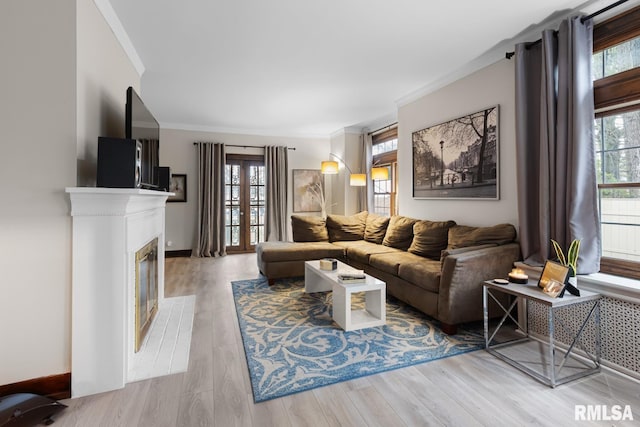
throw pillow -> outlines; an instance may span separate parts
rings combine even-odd
[[[293,242],[307,242],[328,241],[329,237],[326,226],[326,222],[323,218],[315,216],[310,216],[292,215],[291,218],[293,237]]]
[[[326,222],[327,226],[329,240],[330,242],[339,241],[347,241],[360,240],[364,239],[364,235],[366,223],[366,219],[368,215],[368,211],[364,211],[351,216],[333,215],[328,215]]]
[[[442,250],[446,249],[448,244],[448,233],[450,228],[457,224],[453,221],[442,221],[438,222],[425,220],[421,220],[416,222],[413,227],[413,239],[408,251],[417,255],[428,258],[439,259]]]
[[[386,233],[390,218],[381,216],[376,214],[370,214],[367,216],[364,236],[364,240],[374,243],[378,244],[382,244],[384,238]]]
[[[383,245],[407,251],[411,244],[413,239],[413,226],[417,220],[412,218],[401,216],[392,216],[390,219],[386,234],[383,241]]]
[[[516,237],[516,231],[513,225],[509,224],[499,224],[491,227],[474,227],[457,225],[449,229],[448,240],[448,248],[453,249],[472,246],[488,244],[502,245],[514,241]]]

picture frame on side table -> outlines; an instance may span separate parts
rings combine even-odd
[[[169,192],[176,194],[168,197],[167,202],[187,202],[187,174],[172,174],[169,187]]]
[[[569,275],[569,267],[553,261],[547,260],[545,263],[542,273],[538,282],[538,287],[547,293],[550,293],[555,286],[553,282],[557,282],[561,284],[563,289]],[[562,289],[557,293],[561,293]]]

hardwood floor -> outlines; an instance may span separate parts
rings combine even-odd
[[[603,422],[574,421],[574,405],[631,405],[634,421],[618,422],[614,425],[632,425],[640,420],[640,383],[607,371],[552,389],[541,384],[483,351],[479,351],[332,385],[254,405],[229,281],[258,277],[255,254],[242,254],[216,259],[172,258],[166,260],[166,297],[196,294],[196,307],[188,372],[128,384],[123,390],[63,401],[69,407],[56,417],[56,426],[335,426],[440,426],[603,425]]]

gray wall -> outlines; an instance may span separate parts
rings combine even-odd
[[[197,155],[193,142],[199,141],[206,142],[217,142],[233,145],[245,145],[255,147],[250,149],[228,147],[226,152],[262,155],[264,145],[283,145],[297,149],[289,151],[289,188],[292,188],[291,169],[320,169],[321,161],[328,159],[329,147],[329,139],[317,138],[303,138],[233,134],[171,129],[161,129],[160,141],[160,161],[161,165],[170,167],[172,173],[187,174],[187,203],[168,203],[166,213],[166,244],[172,243],[166,250],[187,250],[193,248],[197,223]],[[288,203],[289,216],[292,212],[292,200],[290,196]]]
[[[432,220],[454,220],[460,224],[473,226],[492,225],[503,222],[518,225],[516,189],[515,148],[515,87],[513,61],[503,59],[447,86],[399,108],[398,117],[399,211],[401,215]],[[413,199],[412,194],[412,132],[454,119],[466,114],[478,111],[499,104],[499,153],[500,175],[500,200],[494,201],[438,199]]]
[[[77,167],[79,163],[95,177],[95,155],[98,135],[124,124],[124,96],[127,85],[139,86],[139,78],[92,0],[5,0],[0,3],[0,54],[2,58],[2,72],[0,80],[0,142],[3,154],[0,158],[0,178],[5,185],[0,210],[0,296],[0,343],[0,385],[62,373],[70,372],[71,258],[71,223],[69,199],[64,190],[86,180]],[[115,100],[119,92],[122,100]]]

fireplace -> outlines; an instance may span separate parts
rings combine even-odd
[[[132,372],[134,357],[144,353],[136,351],[145,336],[136,332],[136,323],[151,330],[154,308],[161,306],[164,299],[165,202],[170,193],[141,189],[77,187],[65,190],[70,194],[73,222],[72,328],[71,347],[72,397],[79,397],[122,388],[138,374]],[[141,289],[137,300],[136,289],[139,285]],[[138,316],[137,307],[143,308]],[[136,346],[136,335],[140,341]]]
[[[135,270],[136,274],[135,285],[135,352],[139,351],[146,334],[157,311],[158,305],[158,238],[156,238],[136,252],[136,257]]]

